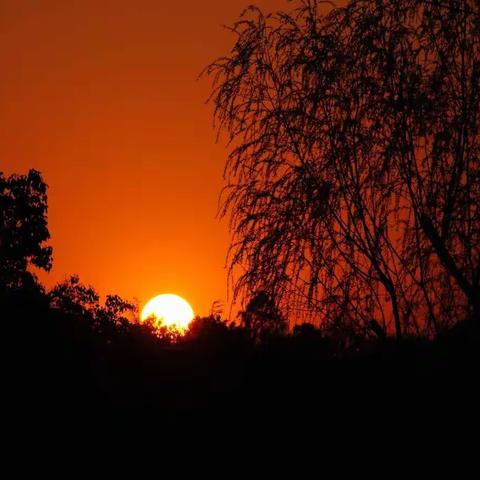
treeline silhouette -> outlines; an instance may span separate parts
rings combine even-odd
[[[49,290],[41,286],[30,269],[31,264],[39,264],[37,254],[45,260],[40,266],[50,268],[52,251],[46,245],[46,187],[38,172],[31,171],[27,176],[0,177],[3,185],[0,195],[2,203],[0,313],[2,321],[4,350],[9,352],[7,367],[12,382],[8,391],[14,402],[17,423],[59,425],[63,428],[79,428],[87,422],[124,428],[138,424],[158,424],[166,428],[181,425],[227,425],[233,428],[260,422],[265,426],[290,422],[307,425],[314,420],[336,427],[355,421],[368,423],[387,418],[396,420],[416,414],[425,419],[441,409],[443,417],[462,404],[461,414],[474,415],[468,404],[475,402],[479,355],[478,342],[467,321],[433,340],[415,337],[396,340],[385,337],[345,337],[341,331],[322,330],[306,322],[288,330],[266,294],[260,294],[248,303],[238,323],[227,323],[214,307],[210,316],[195,319],[184,337],[139,321],[136,305],[111,294],[102,304],[94,288],[85,285],[75,275]],[[22,196],[9,188],[12,182],[22,191]]]

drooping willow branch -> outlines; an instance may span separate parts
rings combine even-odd
[[[232,148],[225,170],[227,182],[222,213],[230,216],[233,238],[229,259],[232,273],[241,264],[243,271],[235,283],[235,294],[247,296],[256,291],[269,291],[284,311],[305,310],[325,326],[333,324],[365,333],[372,323],[399,336],[412,332],[432,335],[462,318],[479,318],[480,278],[480,150],[479,125],[480,97],[480,6],[473,0],[432,2],[416,0],[351,1],[345,8],[337,8],[322,16],[323,1],[305,0],[293,12],[266,15],[252,6],[232,28],[237,39],[230,56],[219,59],[206,69],[213,77],[212,98],[218,130],[228,132]]]

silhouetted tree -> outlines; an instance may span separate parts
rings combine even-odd
[[[279,335],[285,333],[287,328],[287,323],[284,317],[278,308],[272,295],[263,290],[261,290],[252,295],[244,310],[239,313],[242,325],[251,335],[254,340],[261,340],[268,335]]]
[[[103,319],[116,325],[123,325],[135,319],[138,314],[138,307],[135,302],[128,301],[115,294],[111,294],[106,296],[104,306],[99,307],[96,314],[97,318]]]
[[[38,171],[32,169],[25,175],[13,175],[6,177],[0,171],[0,289],[7,288],[21,288],[36,281],[35,276],[28,269],[32,266],[49,271],[52,264],[52,248],[44,244],[50,237],[47,225],[47,187]]]
[[[107,295],[105,301],[104,305],[101,305],[99,296],[95,289],[91,286],[84,285],[80,280],[77,274],[72,276],[55,286],[49,293],[50,302],[53,308],[59,310],[62,314],[76,317],[80,319],[84,322],[90,324],[92,331],[110,338],[129,329],[131,323],[138,322],[138,308],[135,303],[127,301],[116,295]]]
[[[214,77],[213,98],[218,129],[227,131],[234,146],[226,166],[227,185],[222,214],[230,213],[234,237],[230,253],[231,274],[240,265],[244,272],[235,283],[235,295],[270,287],[283,309],[308,312],[362,334],[381,336],[393,330],[397,337],[410,333],[432,335],[456,321],[471,317],[480,319],[480,2],[473,0],[446,0],[439,2],[420,0],[354,0],[324,16],[319,12],[323,1],[303,0],[293,12],[266,15],[252,6],[231,29],[238,38],[230,56],[219,59],[206,69]]]
[[[98,308],[99,296],[95,289],[91,286],[87,286],[81,283],[78,275],[72,275],[71,277],[53,287],[49,293],[52,307],[60,310],[64,313],[76,315],[90,315],[93,319],[96,308]]]
[[[212,304],[210,310],[210,316],[213,317],[221,317],[221,316],[223,312],[223,303],[219,300],[214,300]]]
[[[223,321],[219,315],[211,315],[207,317],[202,317],[198,316],[194,318],[190,324],[185,336],[185,339],[188,341],[221,343],[225,341],[225,339],[229,332],[229,327],[225,321]]]

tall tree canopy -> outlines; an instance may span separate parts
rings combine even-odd
[[[351,0],[345,8],[334,8],[326,15],[321,14],[325,1],[302,0],[292,12],[265,15],[252,6],[232,28],[237,38],[231,54],[214,62],[207,70],[213,77],[213,98],[218,129],[228,132],[232,148],[226,167],[226,188],[222,213],[230,214],[234,237],[230,255],[231,271],[243,271],[234,284],[237,295],[268,290],[284,309],[298,313],[305,310],[324,324],[332,323],[362,333],[395,332],[398,337],[410,333],[434,335],[457,320],[480,317],[480,6],[479,0]]]
[[[0,287],[17,288],[33,278],[28,268],[33,266],[49,271],[52,264],[52,248],[44,244],[50,237],[47,224],[47,187],[38,171],[32,169],[25,175],[13,175],[6,177],[0,171]]]

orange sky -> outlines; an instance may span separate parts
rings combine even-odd
[[[227,300],[226,272],[224,266],[229,237],[226,223],[215,218],[226,151],[223,145],[216,145],[210,107],[203,104],[209,92],[209,82],[196,80],[201,69],[216,57],[229,51],[234,37],[220,26],[232,23],[250,0],[215,0],[168,2],[161,0],[0,0],[0,171],[24,173],[31,167],[41,170],[49,186],[49,223],[54,251],[54,269],[43,280],[48,286],[74,273],[103,293],[117,293],[128,298],[137,297],[142,304],[153,295],[169,292],[184,296],[198,314],[206,314],[215,299]],[[290,8],[286,0],[257,0],[256,4],[267,9]]]

